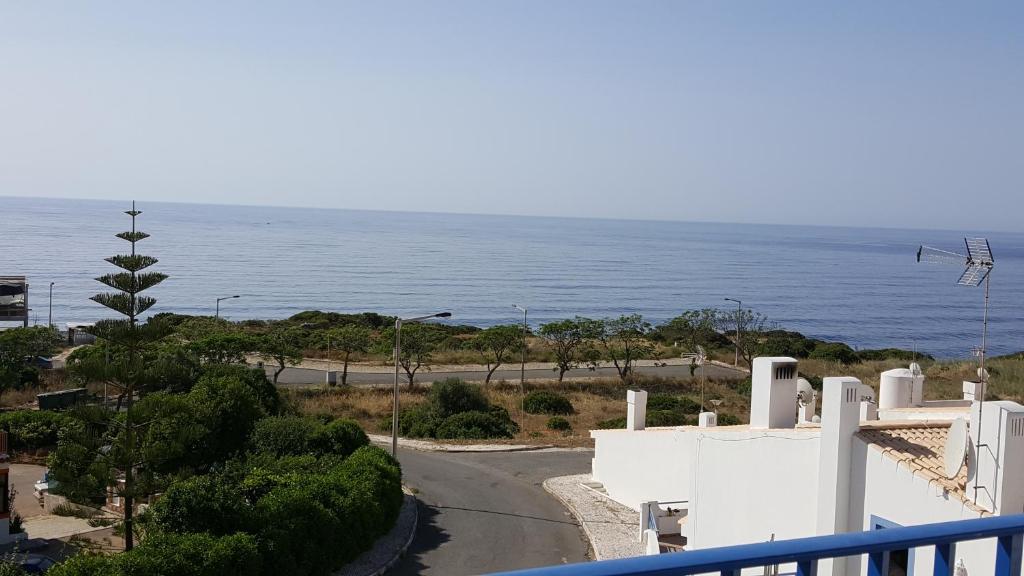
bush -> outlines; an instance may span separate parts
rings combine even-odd
[[[844,364],[851,364],[858,361],[857,353],[847,345],[843,343],[829,342],[819,342],[809,354],[809,358],[825,360],[838,362]]]
[[[305,454],[311,451],[310,441],[317,432],[320,424],[310,418],[295,416],[277,416],[260,419],[256,424],[249,438],[249,444],[254,451],[279,456]]]
[[[723,413],[717,414],[717,424],[720,426],[729,426],[742,424],[739,418],[731,414]]]
[[[931,360],[935,359],[931,355],[912,351],[894,348],[887,348],[883,349],[870,349],[857,351],[856,354],[859,361],[890,360],[910,361]]]
[[[650,411],[667,410],[675,410],[684,413],[692,413],[697,414],[700,410],[700,403],[688,397],[682,396],[673,396],[665,394],[656,394],[649,396],[646,409]]]
[[[645,425],[650,427],[671,426],[681,426],[693,422],[687,416],[680,411],[676,410],[655,410],[647,412]]]
[[[435,438],[437,428],[444,421],[427,403],[403,409],[399,418],[399,433],[405,437],[416,438]],[[386,430],[390,431],[391,421],[390,417],[386,422]]]
[[[443,423],[437,428],[436,437],[440,439],[476,439],[499,438],[512,438],[518,426],[510,421],[504,421],[490,413],[475,411],[456,414],[445,419]]]
[[[238,365],[220,364],[208,364],[203,367],[199,382],[209,379],[215,379],[228,377],[236,379],[244,385],[251,392],[267,415],[276,415],[280,413],[282,408],[282,402],[278,390],[268,378],[264,370],[257,368],[250,368]]]
[[[601,421],[596,424],[597,429],[625,429],[627,421],[626,417],[618,417]]]
[[[152,507],[153,521],[164,530],[177,533],[198,532],[206,532],[215,535],[228,535],[246,529],[250,524],[250,509],[237,485],[212,475],[204,475],[173,483],[166,492]]]
[[[63,413],[47,411],[22,410],[0,413],[0,428],[9,434],[9,449],[14,450],[34,450],[42,448],[56,446],[60,430],[69,424],[69,417]]]
[[[427,404],[433,408],[439,417],[443,419],[459,413],[476,411],[477,412],[487,412],[489,404],[480,386],[463,382],[457,378],[450,378],[443,381],[433,383],[427,397]]]
[[[547,429],[559,431],[570,431],[572,428],[571,424],[566,418],[559,416],[554,416],[549,419],[546,424]]]
[[[533,391],[526,395],[523,402],[524,409],[527,413],[534,414],[563,415],[573,414],[574,410],[572,404],[566,397],[554,392],[546,391]]]
[[[261,564],[260,550],[254,536],[246,534],[217,537],[200,533],[188,534],[154,534],[147,537],[144,542],[131,551],[114,556],[77,555],[51,568],[47,573],[53,576],[240,576],[259,573]]]
[[[348,456],[360,448],[369,444],[369,440],[366,434],[356,422],[350,420],[338,419],[321,426],[311,440],[312,446],[319,455],[335,455],[343,458]]]

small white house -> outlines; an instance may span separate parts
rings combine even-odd
[[[784,357],[757,358],[753,362],[750,425],[716,426],[714,415],[702,415],[699,426],[644,428],[646,393],[630,393],[627,429],[590,431],[596,445],[591,474],[611,498],[638,511],[661,501],[680,511],[657,521],[664,534],[670,525],[683,537],[685,550],[921,524],[1024,512],[1024,405],[1001,401],[982,402],[981,384],[965,383],[963,400],[924,402],[921,370],[892,370],[882,374],[877,406],[856,377],[824,378],[820,422],[813,421],[813,395],[806,383],[798,383],[796,359]],[[992,573],[995,545],[989,540],[957,545],[957,559],[970,574]],[[892,555],[892,574],[931,569],[932,554],[927,551]],[[867,573],[860,558],[820,562],[819,574],[841,576]]]

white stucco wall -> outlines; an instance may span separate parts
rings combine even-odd
[[[915,476],[906,466],[886,456],[857,437],[853,440],[850,492],[850,531],[872,530],[872,515],[902,526],[976,518],[981,516],[965,504],[958,496],[947,493],[940,487],[919,476]],[[994,539],[960,544],[956,547],[956,562],[963,558],[969,574],[992,574],[994,567]],[[911,552],[914,574],[930,574],[933,566],[934,547],[929,547]],[[847,571],[848,575],[867,574],[866,561],[862,558],[850,558]]]
[[[723,429],[695,432],[694,465],[689,475],[691,501],[686,529],[689,549],[696,549],[768,541],[774,532],[776,540],[815,535],[819,444],[819,431],[815,429],[767,430],[731,430]]]
[[[592,467],[592,474],[595,481],[601,482],[611,498],[638,511],[642,502],[655,500],[660,501],[677,501],[689,499],[688,469],[692,456],[693,435],[692,428],[649,428],[641,431],[615,430],[595,430],[590,432],[595,441],[595,454]]]

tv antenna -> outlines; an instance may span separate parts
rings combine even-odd
[[[917,261],[929,263],[959,264],[965,267],[957,282],[958,285],[976,287],[984,283],[984,307],[981,346],[971,351],[980,359],[978,373],[981,386],[981,392],[978,397],[979,411],[983,408],[984,398],[987,391],[988,373],[985,368],[987,345],[987,327],[988,321],[990,277],[994,262],[989,242],[986,238],[964,238],[967,255],[921,245],[917,252]],[[974,489],[974,500],[976,505],[980,486],[977,474]],[[978,438],[981,439],[981,418],[978,420]]]

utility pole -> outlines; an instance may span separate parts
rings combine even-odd
[[[49,287],[49,307],[48,322],[48,326],[52,328],[53,327],[52,312],[52,301],[54,282],[50,282]]]

